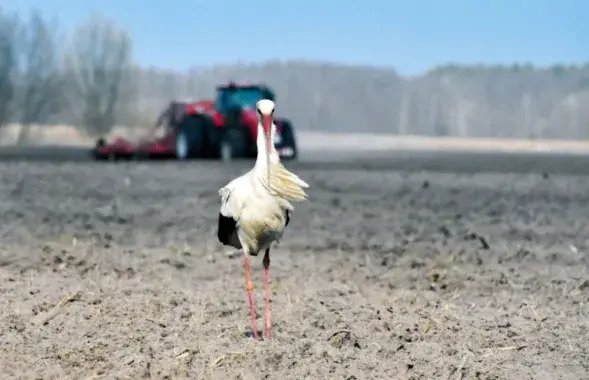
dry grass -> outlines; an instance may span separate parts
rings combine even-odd
[[[26,144],[43,145],[59,145],[82,146],[93,146],[95,142],[96,138],[87,135],[72,126],[64,125],[46,126],[48,125],[32,125],[27,132],[29,139]],[[127,127],[117,127],[105,137],[111,139],[117,136],[133,139],[139,139],[148,135],[150,131],[148,129],[140,127],[131,128]],[[17,142],[22,126],[18,124],[10,124],[0,129],[0,146],[5,145],[13,145]]]
[[[540,141],[512,139],[437,137],[409,136],[400,136],[381,134],[351,133],[340,133],[297,131],[301,151],[310,150],[325,149],[333,151],[344,150],[352,151],[357,150],[363,151],[367,150],[382,151],[402,149],[427,150],[479,150],[517,152],[527,151],[538,152],[548,152],[589,153],[589,141],[545,140]],[[94,146],[95,139],[81,133],[71,126],[61,125],[59,126],[32,126],[29,133],[31,142],[37,144]],[[148,137],[150,130],[139,127],[132,128],[124,127],[118,127],[105,137],[112,140],[116,135],[136,140]],[[16,142],[21,127],[15,123],[2,128],[0,132],[0,145],[12,145]]]

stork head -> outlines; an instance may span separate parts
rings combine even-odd
[[[266,149],[269,156],[272,148],[272,133],[273,117],[274,113],[275,105],[273,101],[268,99],[263,99],[258,101],[256,106],[259,120],[263,128],[264,133],[266,142]]]

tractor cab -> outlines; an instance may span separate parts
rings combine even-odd
[[[230,83],[227,85],[217,87],[217,95],[215,109],[224,115],[232,111],[250,110],[255,110],[256,104],[259,100],[264,99],[274,100],[275,96],[272,90],[265,86],[257,85],[238,85],[234,83]]]

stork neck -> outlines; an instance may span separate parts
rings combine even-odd
[[[258,168],[262,168],[265,169],[267,165],[267,156],[268,154],[266,150],[266,136],[261,122],[258,123],[257,140],[257,157],[255,166]],[[271,135],[271,150],[269,160],[271,164],[278,163],[279,159],[278,153],[274,146],[274,142],[275,126],[276,125],[272,124]]]

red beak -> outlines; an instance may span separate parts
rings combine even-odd
[[[272,120],[272,116],[268,115],[264,115],[262,118],[262,122],[265,135],[266,139],[266,147],[268,155],[270,154],[272,147],[271,134]]]

